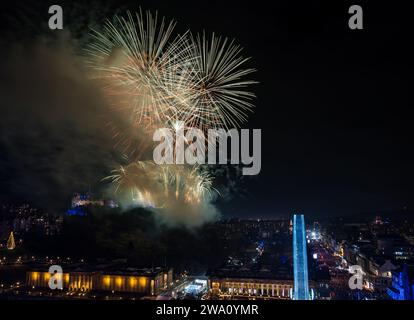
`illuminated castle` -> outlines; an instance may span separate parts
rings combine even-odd
[[[294,271],[294,279],[293,300],[310,300],[310,296],[308,278],[307,250],[306,237],[306,227],[304,217],[304,215],[293,215],[293,249]]]
[[[87,205],[100,206],[104,206],[104,200],[100,199],[94,199],[88,194],[75,194],[73,198],[72,199],[71,204],[72,208],[76,207],[89,206]]]
[[[74,216],[84,216],[88,214],[86,208],[90,206],[98,207],[102,207],[115,208],[119,206],[114,200],[94,199],[89,193],[85,194],[81,194],[77,193],[72,197],[71,204],[71,208],[67,210],[67,215]]]

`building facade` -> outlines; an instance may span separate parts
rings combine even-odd
[[[262,279],[246,278],[222,278],[210,277],[208,282],[211,294],[221,299],[292,299],[293,280]]]
[[[410,266],[404,265],[401,269],[396,271],[392,271],[392,286],[388,288],[387,293],[389,297],[393,300],[414,300],[414,266]]]
[[[161,291],[171,286],[173,281],[172,269],[166,269],[159,268],[155,269],[145,269],[121,271],[117,272],[91,271],[74,271],[64,272],[62,275],[63,290],[87,292],[92,291],[100,291],[132,293],[147,295],[157,295]],[[45,289],[49,288],[49,281],[51,277],[51,273],[40,271],[30,271],[26,273],[26,285],[34,289],[39,288]]]

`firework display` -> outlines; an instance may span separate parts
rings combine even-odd
[[[240,68],[248,59],[244,58],[240,55],[242,48],[227,39],[223,39],[213,34],[209,41],[204,33],[203,35],[191,36],[192,49],[193,51],[194,73],[190,83],[194,92],[192,99],[190,104],[186,104],[177,110],[177,119],[184,122],[190,127],[196,127],[202,129],[207,129],[213,127],[223,128],[227,129],[237,127],[247,120],[248,113],[252,111],[253,106],[250,101],[255,96],[245,88],[256,82],[249,80],[243,80],[243,78],[253,72],[255,69],[244,69]]]
[[[190,87],[182,82],[186,82],[183,69],[191,59],[191,48],[185,35],[169,42],[175,23],[171,22],[167,25],[163,18],[160,23],[156,14],[155,18],[148,11],[145,17],[141,11],[134,16],[128,11],[128,19],[115,15],[114,22],[106,21],[102,32],[92,30],[92,37],[96,40],[88,46],[87,52],[89,57],[87,61],[97,72],[96,77],[104,81],[106,96],[113,98],[113,102],[117,108],[126,109],[129,113],[131,124],[146,128],[150,131],[164,124],[174,117],[179,104],[189,103],[191,92]]]
[[[226,128],[237,127],[246,120],[253,107],[251,100],[255,95],[246,90],[247,86],[256,82],[243,79],[255,70],[241,68],[248,59],[240,55],[242,48],[227,39],[223,39],[214,35],[208,40],[205,34],[194,36],[188,31],[184,35],[172,36],[175,23],[171,22],[167,24],[164,19],[160,20],[147,11],[145,18],[141,10],[134,15],[128,12],[128,19],[116,15],[113,22],[107,21],[102,31],[92,30],[93,41],[87,50],[89,64],[98,72],[97,77],[104,80],[107,96],[117,96],[116,102],[119,107],[129,109],[132,121],[146,127],[157,127],[178,121],[184,121],[187,127],[209,128],[214,127]]]
[[[150,150],[152,135],[156,128],[171,128],[176,130],[177,122],[185,130],[189,128],[197,128],[205,131],[211,128],[237,128],[246,120],[253,107],[251,101],[255,95],[245,89],[255,81],[244,79],[255,70],[242,68],[248,59],[240,55],[242,48],[231,41],[212,35],[210,40],[206,35],[193,35],[189,30],[182,35],[173,36],[175,22],[167,22],[148,12],[144,14],[141,10],[134,14],[128,12],[127,19],[116,15],[112,21],[107,20],[101,31],[91,30],[93,41],[86,51],[88,65],[92,67],[96,79],[102,81],[105,95],[110,101],[111,106],[127,119],[128,126],[117,126],[114,121],[109,120],[109,124],[114,133],[115,147],[119,147],[132,161],[116,170],[105,180],[111,180],[116,194],[128,204],[157,208],[166,208],[172,200],[193,205],[210,202],[216,193],[212,186],[213,178],[206,170],[199,166],[156,165],[145,156]]]
[[[104,179],[110,179],[114,183],[115,191],[127,195],[137,205],[158,208],[163,208],[168,200],[173,200],[180,201],[187,204],[195,204],[211,200],[217,192],[212,186],[212,176],[205,170],[198,166],[157,165],[149,161],[137,161],[113,170],[113,174]]]

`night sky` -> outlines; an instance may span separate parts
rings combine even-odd
[[[413,51],[411,47],[413,27],[409,9],[402,3],[379,4],[373,1],[360,1],[333,3],[338,1],[251,1],[245,4],[240,1],[152,1],[111,2],[111,7],[134,10],[140,6],[177,21],[177,31],[183,31],[189,28],[195,32],[206,31],[233,38],[244,47],[244,55],[252,57],[248,65],[259,70],[252,77],[260,83],[251,88],[257,95],[255,112],[243,128],[262,128],[262,169],[259,176],[244,180],[240,193],[227,203],[220,203],[221,211],[225,217],[236,216],[247,218],[271,217],[276,218],[298,212],[318,217],[388,210],[412,209],[414,192],[414,155],[412,149],[412,92]],[[364,11],[364,30],[350,30],[348,26],[348,9],[351,4],[360,4]],[[1,187],[3,194],[9,194],[9,175],[5,176],[4,166],[17,170],[13,165],[7,162],[8,157],[1,151],[2,175]],[[46,16],[39,24],[47,22],[47,11],[34,13],[30,23],[36,27],[38,17]],[[7,24],[3,31],[10,34],[23,26]],[[17,8],[10,3],[4,14],[12,14]],[[33,11],[44,8],[39,3]],[[7,82],[2,75],[0,86]],[[3,42],[3,53],[9,47]],[[61,2],[65,12],[65,2]]]

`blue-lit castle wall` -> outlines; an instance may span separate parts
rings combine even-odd
[[[98,207],[118,208],[118,204],[114,201],[110,199],[96,199],[92,198],[90,194],[75,194],[72,199],[71,204],[71,208],[67,210],[66,214],[70,216],[87,216],[87,208],[91,206]]]
[[[392,272],[392,287],[388,288],[387,291],[388,296],[393,300],[414,300],[414,268],[412,267],[408,268],[405,264],[404,267],[400,270]]]

